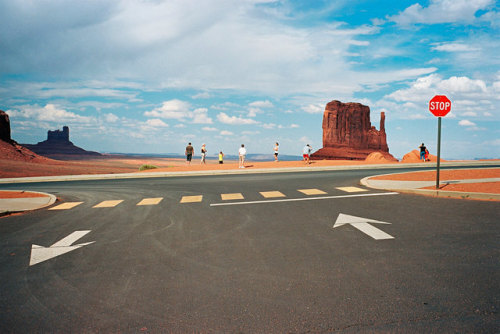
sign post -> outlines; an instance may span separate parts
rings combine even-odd
[[[430,100],[429,105],[429,110],[434,116],[438,117],[438,125],[437,158],[437,162],[436,185],[436,189],[439,189],[440,167],[440,162],[441,140],[441,118],[445,116],[450,112],[451,108],[451,102],[446,96],[442,95],[436,95]]]

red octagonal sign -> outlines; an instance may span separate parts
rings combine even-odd
[[[450,111],[451,109],[451,102],[446,96],[442,95],[436,95],[430,100],[429,105],[429,111],[434,115],[437,117],[443,117],[447,115]]]

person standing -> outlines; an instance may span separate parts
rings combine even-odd
[[[244,167],[245,157],[247,152],[244,146],[244,144],[241,144],[241,146],[239,150],[239,168],[246,168]]]
[[[310,164],[310,155],[312,151],[312,147],[308,144],[303,148],[303,160],[304,160],[306,164]]]
[[[279,144],[280,143],[276,142],[274,148],[274,156],[275,162],[278,162],[278,158]]]
[[[219,154],[219,164],[223,164],[223,159],[224,155],[222,151],[220,151]]]
[[[206,152],[207,154],[206,146],[207,145],[203,144],[201,150],[201,160],[200,164],[206,164]]]
[[[188,145],[185,150],[186,160],[186,164],[190,165],[194,152],[194,149],[190,141],[188,144]]]
[[[423,142],[419,147],[420,151],[420,160],[424,161],[425,163],[425,157],[426,147]]]

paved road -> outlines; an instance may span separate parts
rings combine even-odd
[[[71,208],[39,211],[0,219],[0,332],[307,332],[498,332],[500,328],[498,309],[500,304],[499,227],[500,210],[498,203],[429,198],[366,189],[358,184],[362,177],[385,172],[365,170],[308,173],[96,181],[30,184],[28,188],[55,194],[66,203],[80,203]],[[52,251],[66,253],[39,263],[30,258],[34,253],[39,260]],[[393,238],[376,240],[377,230]],[[2,185],[2,189],[20,187]]]

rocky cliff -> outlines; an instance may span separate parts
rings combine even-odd
[[[40,156],[23,146],[18,144],[16,141],[12,140],[11,135],[10,120],[8,114],[1,110],[0,111],[0,159],[4,160],[8,160],[10,162],[15,161],[38,162],[43,162],[51,160]]]
[[[345,103],[335,100],[327,103],[323,117],[323,148],[312,154],[310,159],[331,159],[354,160],[364,160],[371,152],[379,152],[388,160],[397,161],[389,152],[385,130],[385,114],[381,112],[380,131],[370,124],[370,111],[369,107],[358,103]]]
[[[7,142],[11,142],[11,137],[10,122],[8,114],[1,110],[0,111],[0,140]]]

